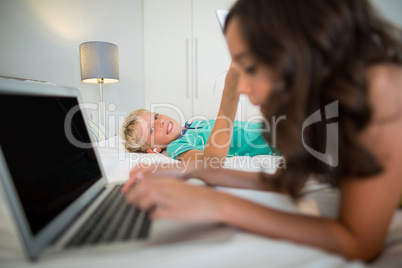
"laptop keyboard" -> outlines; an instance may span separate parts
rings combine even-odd
[[[151,221],[147,212],[142,211],[134,206],[126,202],[123,195],[120,191],[123,185],[116,185],[109,193],[108,195],[91,215],[78,231],[67,244],[66,247],[76,247],[90,244],[107,243],[118,241],[122,241],[134,239],[143,239],[147,238],[150,229]]]

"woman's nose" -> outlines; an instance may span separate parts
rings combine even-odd
[[[237,87],[237,91],[241,94],[245,94],[249,95],[251,91],[251,87],[248,80],[245,76],[244,74],[239,74]]]

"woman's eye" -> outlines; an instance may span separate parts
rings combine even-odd
[[[159,114],[155,114],[155,115],[154,119],[157,120],[159,116]]]
[[[150,130],[150,134],[152,134],[154,132],[154,128],[151,128]]]
[[[255,74],[257,67],[258,66],[255,65],[245,68],[245,72],[248,74]]]

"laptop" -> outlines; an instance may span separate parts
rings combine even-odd
[[[229,238],[233,232],[230,227],[217,224],[187,224],[168,221],[151,221],[147,213],[125,202],[120,190],[122,183],[109,184],[100,160],[98,152],[91,139],[86,117],[78,90],[45,82],[0,77],[0,191],[11,214],[27,257],[31,260],[36,260],[42,254],[58,251],[73,250],[82,250],[88,247],[101,246],[111,247],[123,244],[133,248],[199,240],[220,240]]]

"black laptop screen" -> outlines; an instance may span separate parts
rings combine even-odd
[[[75,97],[61,97],[27,96],[0,94],[0,145],[11,175],[22,206],[34,236],[92,185],[101,178],[101,173],[95,153],[91,146],[77,147],[77,143],[71,142],[71,134],[77,141],[87,144],[91,142],[86,129],[81,111],[77,109],[78,102]],[[67,132],[65,128],[66,115],[73,108],[78,111],[74,113]]]

